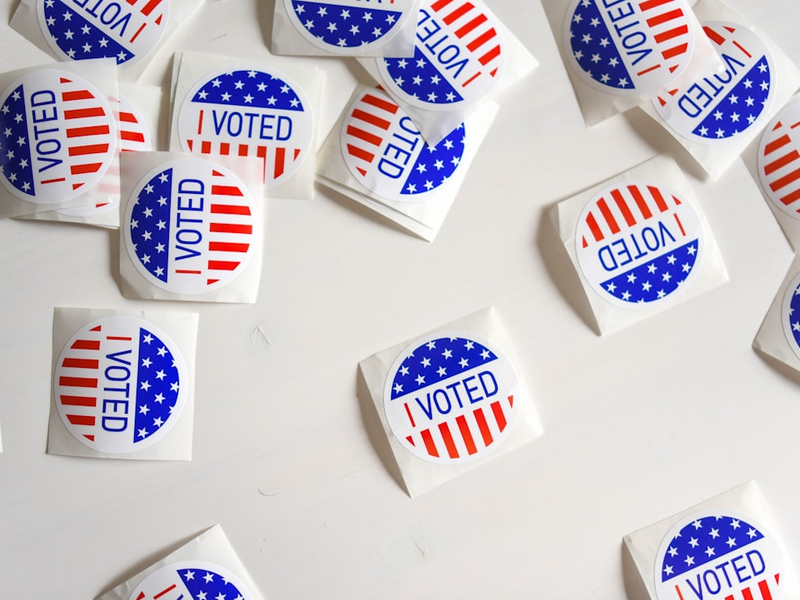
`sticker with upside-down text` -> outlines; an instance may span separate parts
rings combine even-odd
[[[213,563],[196,560],[190,560],[168,564],[151,573],[131,593],[128,600],[254,600],[253,596],[239,577],[224,567]]]
[[[417,340],[401,352],[389,371],[384,392],[384,405],[389,426],[399,443],[418,458],[441,464],[455,464],[484,456],[499,446],[509,435],[519,412],[519,382],[511,363],[493,343],[472,333],[458,331],[433,333]]]
[[[773,535],[750,516],[726,509],[708,509],[688,516],[672,526],[660,544],[655,563],[655,586],[658,600],[703,600],[711,598],[721,599],[776,600],[782,595],[783,555]]]
[[[794,99],[781,110],[767,127],[762,135],[758,156],[758,170],[763,189],[768,197],[780,210],[796,219],[800,219],[800,99]]]
[[[650,307],[659,304],[685,288],[697,269],[703,250],[703,231],[699,217],[690,203],[678,193],[662,185],[645,182],[631,182],[623,184],[613,184],[594,196],[585,207],[577,225],[576,250],[581,271],[593,290],[611,304],[625,308]]]
[[[172,428],[180,417],[188,392],[187,370],[181,353],[173,341],[155,325],[137,317],[118,315],[97,320],[83,327],[70,338],[61,353],[56,364],[54,378],[54,397],[58,412],[67,430],[79,441],[93,450],[111,454],[125,454],[145,448],[161,440]]]

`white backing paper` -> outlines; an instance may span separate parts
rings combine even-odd
[[[787,301],[797,295],[792,286],[800,273],[800,258],[795,257],[770,307],[754,340],[753,347],[757,350],[776,359],[794,370],[800,372],[800,347],[793,338],[793,332],[800,331],[800,325],[798,319],[800,312],[793,315]]]

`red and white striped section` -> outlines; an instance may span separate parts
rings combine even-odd
[[[395,116],[399,109],[398,105],[391,101],[387,95],[375,89],[364,94],[362,98],[355,104],[350,114],[349,123],[343,133],[345,140],[346,152],[356,160],[356,169],[362,176],[366,176],[369,167],[374,161],[394,121]],[[357,166],[360,161],[363,166]]]
[[[685,2],[678,0],[647,0],[639,2],[638,6],[656,44],[656,49],[660,54],[664,62],[651,66],[644,71],[636,74],[640,76],[657,69],[664,67],[672,73],[681,68],[689,52],[692,36],[689,24],[690,15],[684,10],[687,6]]]
[[[800,153],[800,120],[793,122],[787,122],[781,117],[791,116],[800,117],[800,103],[795,102],[790,107],[794,109],[792,113],[779,116],[779,120],[765,133],[761,143],[761,149],[759,159],[759,166],[760,176],[766,192],[779,207],[797,217],[800,212]]]
[[[132,34],[128,41],[133,43],[150,23],[160,27],[162,25],[164,14],[162,3],[169,0],[126,0],[127,4],[138,9],[145,20]]]
[[[774,576],[775,581],[774,586],[770,584],[769,578],[763,579],[751,585],[740,590],[738,593],[725,596],[724,600],[775,600],[779,597],[778,588],[780,575],[776,573]]]
[[[301,156],[303,152],[301,148],[291,148],[279,146],[272,148],[265,145],[247,144],[240,144],[207,140],[200,138],[188,138],[186,141],[189,151],[206,155],[213,155],[251,157],[261,158],[264,162],[264,182],[268,184],[276,182],[289,172],[293,172],[302,160]]]

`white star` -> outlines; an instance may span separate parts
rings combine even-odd
[[[416,383],[420,385],[424,383],[425,381],[425,380],[424,376],[420,375],[418,375],[416,379]]]
[[[141,381],[140,389],[142,389],[148,392],[151,386],[148,381],[143,381],[142,383]]]
[[[139,410],[140,413],[146,415],[149,411],[150,410],[148,406],[145,404],[140,407]]]
[[[147,436],[147,432],[145,428],[143,428],[138,430],[138,436],[142,438],[146,437]]]

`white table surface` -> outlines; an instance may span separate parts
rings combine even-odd
[[[347,199],[319,187],[313,201],[270,201],[261,291],[256,305],[145,302],[122,299],[118,286],[118,233],[88,227],[13,220],[0,221],[0,421],[0,598],[94,598],[213,524],[221,523],[265,597],[286,599],[499,598],[625,598],[621,536],[752,478],[756,480],[777,518],[796,569],[800,562],[800,479],[796,474],[800,396],[799,384],[766,363],[750,346],[793,254],[744,162],[738,163],[716,183],[698,183],[702,203],[726,261],[731,280],[721,288],[613,335],[598,337],[586,323],[585,301],[544,217],[554,203],[663,151],[672,151],[691,178],[700,175],[697,166],[644,115],[621,116],[589,130],[585,129],[544,12],[560,23],[557,1],[489,0],[489,4],[542,63],[537,71],[502,97],[501,111],[436,241],[431,245],[398,229]],[[532,390],[546,434],[536,441],[412,501],[404,492],[372,406],[357,397],[357,362],[375,352],[487,305],[496,306],[512,336],[524,379]],[[45,455],[50,393],[52,307],[57,306],[186,310],[200,312],[193,461],[187,463],[82,459]],[[264,41],[271,24],[272,0],[210,0],[168,43],[141,78],[145,83],[166,84],[172,51],[186,49],[270,60]],[[797,0],[729,0],[729,5],[753,20],[800,64]],[[323,127],[330,127],[364,71],[352,62],[292,58],[328,69]],[[6,71],[52,61],[7,26],[15,0],[0,0],[0,66]]]

